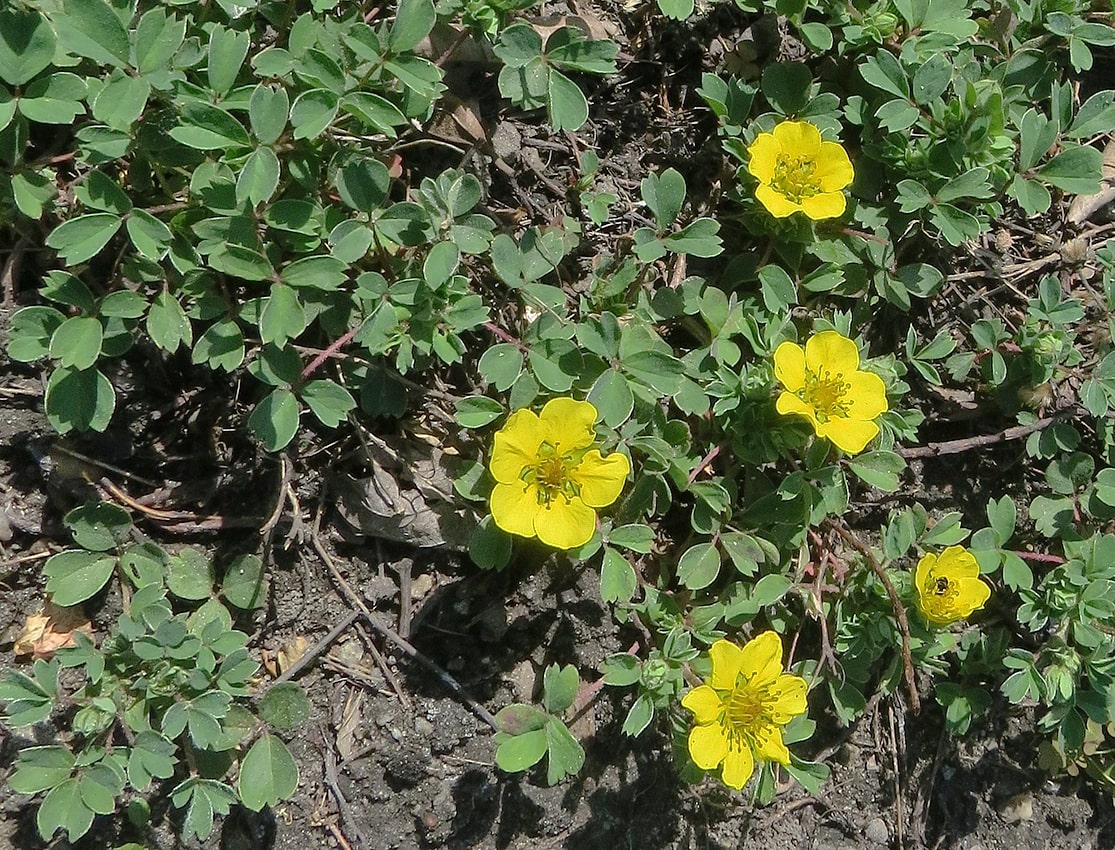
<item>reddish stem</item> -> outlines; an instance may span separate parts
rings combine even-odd
[[[353,339],[360,326],[351,329],[332,343],[312,360],[304,369],[300,375],[303,380],[307,378],[340,349]]]

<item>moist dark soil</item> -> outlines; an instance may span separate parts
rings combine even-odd
[[[765,808],[710,781],[693,787],[679,780],[666,717],[632,740],[620,732],[630,694],[605,688],[572,726],[588,756],[575,780],[547,788],[543,772],[509,775],[495,768],[490,726],[443,679],[357,618],[299,678],[315,709],[305,728],[288,740],[302,774],[296,796],[262,816],[234,810],[204,846],[241,850],[468,848],[738,848],[844,850],[860,847],[1101,850],[1115,845],[1115,814],[1110,797],[1080,777],[1052,778],[1038,768],[1033,716],[998,702],[960,739],[946,734],[940,709],[927,697],[920,714],[911,713],[898,694],[876,698],[853,728],[843,728],[818,705],[819,728],[801,755],[825,758],[833,773],[816,798],[790,784]],[[463,554],[446,548],[422,549],[359,534],[339,505],[340,475],[367,476],[367,449],[354,434],[310,433],[291,456],[295,500],[283,500],[283,467],[225,426],[247,410],[235,384],[201,376],[184,360],[136,350],[113,377],[122,399],[108,433],[57,437],[42,417],[42,373],[0,357],[0,666],[12,665],[11,642],[42,599],[41,563],[69,541],[60,517],[89,494],[88,468],[126,485],[102,463],[169,487],[162,499],[183,510],[235,520],[219,526],[169,528],[135,517],[142,530],[164,546],[188,543],[215,551],[260,551],[269,567],[270,605],[239,626],[251,634],[253,652],[268,660],[300,640],[313,647],[353,610],[342,586],[309,539],[313,533],[351,591],[488,711],[537,698],[545,665],[572,664],[591,682],[602,660],[640,638],[600,600],[598,575],[526,546],[502,573],[480,573]],[[570,213],[579,149],[595,147],[603,163],[595,187],[618,195],[621,226],[587,227],[577,254],[562,270],[567,287],[583,290],[598,252],[611,252],[640,219],[637,181],[648,172],[674,166],[685,174],[698,208],[714,208],[730,169],[720,152],[713,120],[695,92],[702,71],[723,71],[742,39],[757,64],[794,55],[795,45],[770,18],[757,22],[724,6],[683,25],[615,9],[574,10],[621,45],[620,73],[605,80],[582,79],[592,105],[591,122],[576,134],[553,134],[537,116],[523,116],[499,100],[490,70],[467,63],[449,64],[451,90],[486,130],[485,144],[454,136],[453,122],[436,121],[423,139],[450,143],[409,148],[407,167],[421,175],[454,165],[481,176],[492,212],[539,224]],[[1029,484],[1016,447],[1002,446],[913,464],[908,483],[931,510],[981,512],[989,495],[1024,494]],[[405,420],[367,422],[369,432],[396,452],[463,439],[447,431],[445,402],[415,387]],[[100,818],[78,848],[110,848],[131,840],[160,848],[200,846],[174,838],[173,809],[156,797],[152,831],[137,835],[122,818]],[[938,399],[922,437],[948,440],[1005,426],[1007,418],[964,399]],[[0,782],[0,848],[42,848],[34,826],[35,805]],[[0,727],[0,781],[22,745],[48,742],[60,731],[48,723],[27,731]],[[0,351],[5,350],[10,313],[34,300],[36,265],[31,259],[0,314]],[[955,289],[941,297],[945,308],[1018,311],[1009,292],[992,304]],[[883,499],[852,506],[858,526],[875,529],[892,504]],[[121,608],[112,591],[88,611],[101,634]],[[1000,261],[1042,251],[1019,224]],[[257,530],[279,503],[279,519],[265,535]],[[970,268],[972,253],[952,258],[953,269]],[[458,375],[449,372],[433,379],[451,386]],[[490,343],[477,337],[474,358]]]

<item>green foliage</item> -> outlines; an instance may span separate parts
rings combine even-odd
[[[579,681],[575,667],[560,667],[554,663],[545,669],[543,682],[542,709],[519,703],[506,706],[495,716],[500,730],[495,734],[496,764],[506,772],[523,772],[536,764],[548,754],[547,781],[550,786],[556,784],[566,777],[579,772],[584,763],[585,755],[583,747],[572,735],[562,717],[573,706],[578,690]]]
[[[214,813],[223,814],[237,801],[256,810],[292,795],[299,775],[289,750],[265,725],[278,730],[295,730],[309,717],[308,699],[298,685],[287,683],[270,688],[259,704],[259,719],[246,708],[259,665],[247,652],[248,635],[233,628],[233,617],[220,598],[242,610],[260,606],[266,590],[259,558],[242,555],[227,568],[221,588],[214,587],[213,564],[196,550],[187,548],[172,553],[150,543],[133,544],[128,514],[112,504],[91,503],[70,511],[64,520],[81,547],[52,557],[44,570],[54,603],[69,606],[93,596],[117,574],[131,589],[129,604],[98,647],[81,632],[74,632],[75,647],[61,649],[53,661],[36,661],[30,675],[10,669],[0,681],[0,701],[6,703],[5,722],[16,727],[32,726],[59,712],[69,722],[64,744],[28,747],[20,751],[9,783],[23,794],[44,794],[36,817],[40,835],[47,841],[61,828],[72,842],[88,832],[96,815],[110,815],[133,796],[154,793],[155,782],[170,790],[171,802],[184,813],[184,832],[205,840],[212,831]],[[169,596],[201,604],[176,614]],[[222,780],[239,762],[237,791]]]

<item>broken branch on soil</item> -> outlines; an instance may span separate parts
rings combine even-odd
[[[1071,416],[1076,411],[1063,411],[1048,417],[1045,417],[1027,425],[1014,426],[993,434],[981,435],[919,446],[894,449],[896,453],[907,459],[922,458],[961,453],[970,450],[1022,438],[1032,433],[1043,430],[1048,426]]]
[[[349,603],[359,610],[365,622],[407,655],[423,665],[432,672],[479,718],[495,731],[499,731],[499,727],[493,715],[483,706],[470,696],[458,682],[446,671],[407,641],[370,611],[338,569],[333,559],[323,545],[315,527],[309,534],[313,547],[327,567]]]
[[[863,556],[876,576],[883,585],[891,603],[901,636],[901,655],[903,666],[903,674],[913,712],[918,715],[921,706],[917,688],[910,645],[911,639],[909,625],[905,609],[894,586],[883,567],[869,547],[849,530],[840,519],[829,520],[829,526],[843,539]]]

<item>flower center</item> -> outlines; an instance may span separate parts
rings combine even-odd
[[[528,484],[534,484],[537,488],[539,503],[547,506],[560,496],[567,502],[580,494],[580,486],[574,479],[572,473],[579,464],[580,460],[575,453],[560,453],[558,445],[545,442],[539,448],[535,465],[524,467],[521,479]]]
[[[812,407],[819,422],[824,423],[833,418],[847,417],[849,402],[847,395],[851,388],[850,384],[844,380],[842,372],[833,374],[825,370],[815,373],[807,369],[805,375],[805,385],[799,396]]]
[[[729,692],[721,692],[722,700],[722,722],[728,733],[729,746],[737,750],[749,747],[761,736],[770,714],[769,696],[765,688],[759,689],[752,686],[750,681],[741,676],[735,687]]]
[[[950,581],[947,577],[936,576],[931,573],[927,579],[923,588],[923,595],[929,600],[932,607],[940,614],[948,614],[954,609],[956,601],[960,595],[960,583]]]
[[[821,188],[816,175],[816,164],[813,158],[808,156],[791,156],[781,152],[777,158],[773,175],[771,179],[771,185],[776,191],[795,203],[799,203],[804,199],[820,194]]]

